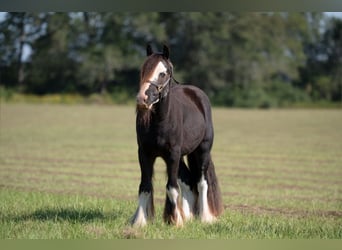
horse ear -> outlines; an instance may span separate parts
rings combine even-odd
[[[169,50],[168,46],[164,45],[163,46],[163,56],[167,59],[169,59]]]
[[[153,54],[153,52],[152,48],[150,44],[148,44],[146,48],[146,52],[147,56],[151,56],[149,55]]]

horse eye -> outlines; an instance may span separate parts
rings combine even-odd
[[[158,75],[163,78],[163,76],[164,78],[166,74],[162,72]]]

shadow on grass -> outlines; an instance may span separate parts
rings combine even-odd
[[[29,220],[46,221],[56,221],[54,222],[62,221],[66,221],[78,223],[83,223],[91,221],[95,221],[114,220],[120,216],[117,213],[105,214],[99,210],[96,209],[92,210],[81,210],[69,208],[63,208],[55,209],[47,208],[45,209],[38,209],[32,213],[26,214],[12,218],[15,221],[25,221]]]

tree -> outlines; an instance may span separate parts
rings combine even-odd
[[[342,20],[334,18],[331,21],[330,27],[326,31],[324,35],[323,43],[327,45],[328,49],[327,50],[327,54],[328,56],[326,70],[327,68],[327,75],[330,75],[330,91],[332,101],[338,101],[342,102]]]
[[[65,92],[75,91],[74,85],[75,79],[76,63],[71,56],[70,45],[71,30],[70,23],[70,17],[68,13],[45,13],[45,18],[46,22],[44,24],[45,28],[43,33],[35,41],[32,45],[32,53],[31,60],[28,66],[29,73],[27,75],[27,86],[26,91],[38,94]]]
[[[78,45],[76,51],[79,57],[79,68],[77,76],[82,85],[102,93],[119,88],[129,89],[133,89],[137,88],[138,77],[141,58],[145,53],[145,47],[148,42],[154,42],[165,38],[164,30],[159,26],[158,13],[83,13],[77,24],[78,33],[75,41]]]
[[[25,72],[23,59],[23,50],[24,46],[31,47],[34,41],[42,31],[43,27],[42,24],[42,17],[36,14],[21,12],[7,12],[4,20],[0,24],[0,66],[3,72],[1,81],[7,85],[18,86],[23,87],[25,76]]]
[[[306,89],[306,90],[312,97],[315,100],[342,101],[342,81],[341,83],[342,75],[342,20],[333,18],[324,22],[324,32],[311,42],[306,44],[305,50],[306,56],[306,65],[300,68],[300,72],[301,76],[300,80],[297,84]]]
[[[281,84],[290,84],[294,80],[298,79],[298,67],[305,64],[305,58],[302,45],[306,38],[306,15],[299,13],[292,14],[282,13],[210,13],[178,13],[174,14],[166,13],[161,14],[168,19],[165,26],[169,37],[172,51],[176,51],[175,64],[182,66],[180,75],[187,82],[194,83],[203,89],[213,98],[219,96],[227,98],[224,103],[232,105],[235,97],[246,91],[256,91],[262,93],[261,95],[248,94],[244,96],[256,96],[267,95],[263,89],[276,80]]]
[[[341,100],[342,85],[341,58],[341,20],[325,20],[323,13],[246,13],[212,12],[143,13],[129,12],[119,13],[72,12],[68,13],[7,13],[4,21],[0,23],[0,42],[1,84],[7,86],[20,86],[23,91],[38,94],[69,92],[87,95],[95,92],[102,93],[113,93],[124,90],[132,97],[138,86],[140,66],[145,56],[146,43],[151,43],[155,50],[159,50],[164,42],[171,48],[171,58],[175,68],[175,77],[182,82],[196,85],[203,89],[215,103],[244,106],[269,106],[305,100],[309,96],[315,100],[325,99],[331,101]],[[30,46],[32,53],[29,59],[23,62],[23,46]]]

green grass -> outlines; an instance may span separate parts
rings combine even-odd
[[[285,216],[259,215],[231,211],[227,211],[217,223],[209,225],[205,225],[196,220],[188,223],[182,228],[175,228],[163,223],[159,215],[154,222],[145,228],[139,229],[130,227],[128,220],[135,208],[134,202],[82,197],[75,195],[57,195],[38,192],[21,192],[4,189],[1,192],[2,203],[1,208],[1,225],[0,232],[2,238],[16,238],[44,239],[57,238],[67,239],[80,238],[103,238],[107,239],[118,238],[180,238],[201,239],[206,238],[237,239],[260,238],[264,239],[277,238],[341,238],[341,233],[338,229],[339,223],[332,218],[314,216],[307,218],[289,218]],[[157,208],[157,213],[161,214],[161,207]]]
[[[176,228],[162,223],[162,213],[166,179],[164,163],[158,159],[155,168],[155,183],[156,217],[154,222],[141,230],[129,227],[129,220],[135,211],[140,174],[137,158],[134,106],[7,104],[1,103],[0,119],[0,238],[64,238],[218,238],[222,239],[273,238],[342,238],[342,110],[246,110],[213,108],[215,139],[212,153],[223,195],[225,211],[217,223],[210,225],[201,224],[197,219],[188,223],[182,228]]]

